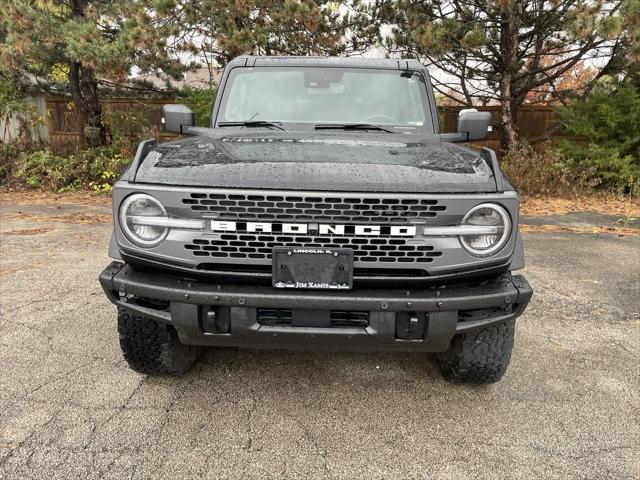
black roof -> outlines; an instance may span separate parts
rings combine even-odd
[[[328,67],[333,66],[363,68],[379,68],[407,70],[423,70],[426,68],[417,61],[412,59],[396,59],[353,57],[330,57],[308,56],[238,56],[230,62],[230,66],[323,66]]]

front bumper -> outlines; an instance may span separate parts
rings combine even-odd
[[[423,289],[360,289],[345,291],[282,290],[264,286],[213,284],[134,270],[131,266],[113,261],[100,275],[100,283],[111,302],[135,314],[173,325],[184,344],[315,350],[386,351],[446,351],[454,335],[513,319],[522,314],[532,295],[532,290],[524,277],[505,274],[490,280],[468,284],[435,286]],[[258,322],[258,310],[267,308],[323,312],[332,311],[367,312],[369,326],[333,328],[283,325],[265,325]],[[224,333],[213,333],[204,329],[208,311],[225,311],[230,320]],[[399,338],[398,323],[409,314],[421,318],[419,338]]]

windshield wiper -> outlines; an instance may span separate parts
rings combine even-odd
[[[249,120],[251,121],[227,122],[219,122],[217,126],[221,127],[242,126],[247,127],[272,127],[281,130],[287,130],[282,126],[282,122],[277,122],[258,120]]]
[[[315,124],[315,130],[327,130],[331,129],[354,130],[372,130],[383,131],[389,133],[397,133],[397,132],[388,128],[384,127],[380,125],[367,123],[348,123],[344,124]]]

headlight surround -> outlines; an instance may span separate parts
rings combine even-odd
[[[158,245],[167,235],[169,228],[162,225],[152,225],[139,223],[140,219],[155,217],[167,217],[167,212],[160,202],[150,195],[141,193],[137,193],[125,198],[120,207],[119,214],[119,219],[120,225],[127,238],[134,243],[143,247],[150,247]]]
[[[462,226],[477,227],[495,227],[495,233],[485,234],[465,234],[460,236],[460,240],[465,249],[475,256],[488,256],[497,252],[506,244],[511,232],[511,220],[507,211],[502,207],[496,204],[488,203],[475,206],[466,214],[461,223]]]

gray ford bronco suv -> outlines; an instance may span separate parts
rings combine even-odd
[[[118,332],[125,359],[134,370],[149,374],[183,373],[190,369],[204,346],[301,349],[435,352],[445,378],[453,382],[490,383],[499,380],[508,366],[514,341],[515,318],[522,314],[533,293],[524,277],[514,273],[524,267],[523,245],[518,228],[518,193],[500,169],[494,151],[468,149],[459,143],[485,138],[491,126],[488,112],[461,111],[456,134],[441,134],[430,77],[422,65],[411,60],[291,57],[238,57],[225,68],[207,129],[195,127],[193,111],[181,105],[164,106],[165,129],[184,135],[181,139],[164,143],[142,141],[132,164],[113,189],[114,231],[108,253],[114,260],[99,277],[107,297],[118,307]]]

